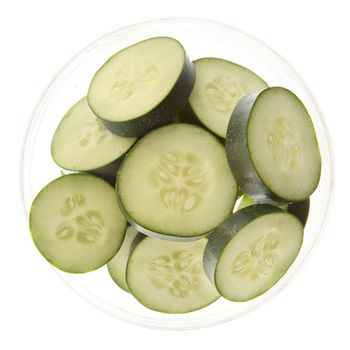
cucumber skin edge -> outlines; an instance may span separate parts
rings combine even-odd
[[[200,127],[206,130],[216,137],[221,144],[225,145],[225,138],[217,134],[211,130],[199,120],[192,108],[188,100],[186,104],[184,107],[181,111],[178,116],[181,122],[183,123],[192,124]]]
[[[302,223],[305,228],[306,225],[310,208],[310,199],[308,198],[309,199],[299,202],[294,202],[289,204],[287,210],[290,213],[297,217]]]
[[[289,213],[294,215],[295,216],[300,220],[304,227],[306,226],[310,208],[310,198],[300,202],[293,202],[286,205],[286,208],[282,208],[281,206],[278,207]],[[247,205],[245,206],[250,206],[256,204],[255,202]],[[242,195],[244,195],[251,200],[249,196],[245,194]],[[239,208],[237,211],[241,209],[243,208]]]
[[[126,153],[122,155],[117,159],[108,164],[105,165],[98,168],[86,171],[86,173],[89,173],[96,176],[100,177],[114,187],[115,186],[116,176],[119,168],[122,162],[125,157]],[[128,150],[127,153],[133,147],[131,146]]]
[[[126,153],[125,153],[115,160],[107,164],[97,168],[86,170],[74,170],[65,168],[59,165],[60,171],[61,171],[61,175],[64,176],[72,174],[86,174],[96,176],[100,178],[108,183],[113,187],[115,186],[116,176],[117,173],[119,168],[120,167],[122,162],[125,157]]]

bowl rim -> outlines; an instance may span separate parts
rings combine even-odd
[[[19,162],[19,183],[21,199],[26,219],[28,219],[29,213],[29,203],[25,196],[25,187],[24,174],[26,165],[28,161],[28,151],[27,146],[28,142],[36,133],[35,125],[39,123],[38,117],[41,106],[60,77],[68,71],[70,65],[75,62],[78,58],[90,52],[101,42],[117,34],[121,35],[132,30],[136,30],[146,25],[166,23],[174,23],[178,22],[205,25],[213,27],[217,27],[230,32],[235,32],[263,47],[284,64],[304,88],[317,112],[324,133],[326,137],[326,142],[330,165],[329,172],[329,183],[328,200],[325,209],[325,214],[319,226],[317,236],[301,261],[294,269],[286,281],[277,288],[265,299],[261,300],[252,306],[235,314],[220,318],[214,316],[208,317],[203,321],[195,320],[190,325],[182,325],[176,324],[176,321],[170,320],[161,321],[155,318],[133,315],[127,313],[122,310],[117,315],[106,307],[108,304],[97,297],[90,294],[80,289],[75,288],[73,283],[67,281],[61,272],[52,267],[59,277],[69,288],[96,308],[110,315],[123,320],[129,323],[148,328],[164,330],[187,330],[203,328],[218,325],[238,318],[249,313],[262,305],[284,289],[295,277],[299,271],[303,268],[319,243],[321,238],[324,234],[329,221],[334,195],[334,179],[335,175],[334,166],[334,155],[332,142],[324,115],[319,105],[305,81],[291,64],[282,56],[267,44],[253,35],[235,27],[225,23],[207,18],[188,16],[169,16],[149,19],[122,26],[99,37],[84,47],[80,50],[68,60],[64,64],[53,76],[40,95],[27,123],[22,140]]]

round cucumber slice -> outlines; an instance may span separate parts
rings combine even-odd
[[[126,282],[126,268],[130,253],[132,243],[138,232],[133,226],[129,226],[127,230],[121,247],[118,252],[112,260],[108,262],[107,267],[108,267],[108,271],[111,277],[116,284],[125,291],[129,293],[129,289]]]
[[[61,121],[54,134],[51,145],[51,153],[53,159],[61,168],[72,171],[79,171],[90,172],[100,176],[109,181],[115,180],[116,173],[122,159],[125,154],[135,142],[137,138],[128,138],[116,135],[107,130],[100,120],[94,114],[89,107],[86,96],[73,106],[66,114]]]
[[[226,137],[227,126],[233,110],[239,99],[243,96],[254,91],[265,89],[267,85],[257,74],[244,67],[224,59],[210,57],[197,59],[194,63],[196,74],[196,81],[192,92],[189,98],[189,102],[181,114],[184,121],[197,122],[222,138]]]
[[[316,136],[310,116],[301,101],[290,91],[281,87],[271,87],[259,93],[249,94],[240,100],[232,114],[227,131],[226,144],[227,157],[232,171],[240,186],[254,200],[259,203],[266,203],[278,205],[290,202],[297,202],[305,200],[313,193],[319,182],[321,171],[321,159]]]
[[[156,37],[139,42],[120,51],[110,58],[97,72],[92,79],[88,93],[88,103],[96,115],[100,117],[106,127],[115,133],[124,136],[140,136],[159,126],[171,123],[172,120],[184,106],[194,86],[195,72],[193,65],[187,56],[183,47],[177,40],[167,37]]]
[[[150,309],[166,313],[184,313],[194,311],[204,307],[210,304],[219,298],[218,293],[207,277],[203,269],[202,259],[204,250],[207,242],[206,238],[192,242],[171,242],[147,237],[138,243],[131,254],[127,266],[127,274],[126,272],[127,283],[132,294],[137,300]]]
[[[29,220],[32,237],[37,248],[46,259],[57,268],[67,272],[76,273],[82,273],[94,270],[104,265],[115,256],[123,241],[127,224],[118,206],[113,187],[98,177],[87,174],[69,174],[61,177],[51,182],[41,190],[32,203]]]
[[[133,223],[139,231],[145,234],[160,238],[178,240],[190,240],[197,239],[215,229],[232,211],[237,193],[237,186],[228,166],[223,145],[207,131],[197,126],[186,124],[172,124],[153,131],[138,141],[123,162],[118,172],[116,186],[119,202],[129,222]]]
[[[219,293],[228,300],[237,301],[248,301],[264,293],[280,280],[287,271],[299,253],[303,239],[303,225],[295,216],[269,204],[258,204],[246,207],[233,214],[217,228],[215,232],[210,236],[204,255],[204,267],[210,279],[214,282]]]

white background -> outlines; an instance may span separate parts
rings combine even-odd
[[[0,349],[115,349],[127,347],[145,349],[211,349],[223,346],[232,349],[349,349],[350,285],[349,175],[348,169],[350,145],[350,98],[349,12],[346,8],[347,1],[286,1],[182,0],[72,1],[13,1],[0,2],[0,128],[1,156],[0,303]],[[325,115],[333,141],[336,164],[336,190],[331,216],[325,233],[307,265],[287,288],[264,306],[240,319],[215,327],[196,331],[176,332],[149,330],[119,321],[93,308],[65,286],[32,245],[20,201],[18,181],[18,166],[21,143],[27,121],[42,91],[48,82],[66,61],[88,44],[108,32],[137,21],[165,16],[196,16],[219,20],[243,30],[261,39],[286,58],[305,80],[318,101]]]

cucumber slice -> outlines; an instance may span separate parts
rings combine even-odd
[[[51,145],[51,151],[52,157],[56,164],[65,170],[88,172],[102,177],[112,183],[115,182],[116,173],[122,159],[125,154],[135,142],[137,138],[128,138],[115,135],[105,128],[101,121],[94,115],[89,106],[85,97],[73,106],[66,114],[61,121],[53,137]]]
[[[204,253],[204,267],[210,279],[214,282],[219,293],[228,300],[237,301],[248,301],[264,293],[280,280],[287,271],[297,256],[303,242],[303,225],[296,217],[276,207],[266,204],[249,206],[233,214],[224,222],[218,228],[210,237]]]
[[[121,245],[124,237],[127,224],[118,206],[113,188],[103,180],[95,176],[87,174],[73,174],[62,176],[48,184],[41,190],[32,203],[29,220],[33,241],[40,252],[47,260],[57,268],[70,273],[82,273],[94,270],[104,265],[115,256]]]
[[[130,292],[126,282],[126,271],[127,261],[128,261],[132,243],[138,232],[133,226],[129,226],[127,230],[121,247],[118,252],[115,256],[107,265],[109,274],[115,283],[126,292]]]
[[[290,91],[279,86],[267,89],[260,93],[251,93],[240,100],[235,109],[230,120],[227,132],[226,143],[227,158],[232,171],[240,186],[252,199],[259,203],[268,203],[277,205],[289,202],[297,202],[305,200],[313,193],[319,182],[321,170],[321,159],[316,136],[310,116],[301,101]]]
[[[305,228],[309,212],[310,205],[310,201],[309,198],[301,202],[298,202],[281,205],[278,207],[296,216],[302,223]],[[237,210],[239,210],[251,205],[258,204],[246,194],[244,194],[240,200]]]
[[[244,67],[223,59],[215,58],[202,58],[193,62],[196,70],[196,79],[194,88],[189,98],[189,102],[181,114],[182,119],[188,122],[197,123],[204,126],[220,137],[225,138],[228,123],[234,108],[240,98],[248,93],[266,88],[267,84],[257,75],[248,69]]]
[[[159,238],[179,240],[190,240],[197,239],[215,229],[232,211],[237,193],[237,186],[228,166],[223,145],[207,131],[197,126],[186,124],[172,124],[153,131],[142,138],[137,142],[123,162],[118,172],[116,186],[119,203],[129,221],[142,233]]]
[[[150,309],[166,313],[185,313],[200,309],[210,304],[219,298],[219,294],[209,280],[204,272],[202,263],[203,253],[207,242],[206,238],[192,242],[171,242],[147,237],[138,243],[131,254],[128,261],[126,274],[127,284],[132,294],[137,300]]]
[[[155,37],[135,44],[115,54],[97,71],[90,84],[88,95],[88,103],[95,114],[99,116],[108,129],[121,136],[140,136],[159,126],[171,123],[173,118],[182,110],[194,86],[195,72],[193,65],[187,56],[183,47],[177,40],[167,37]]]

